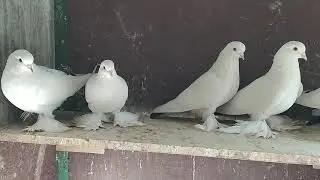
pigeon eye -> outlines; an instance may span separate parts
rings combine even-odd
[[[293,50],[296,51],[299,49],[296,47],[294,47]]]
[[[22,63],[23,62],[21,58],[17,59],[20,60],[18,61]]]
[[[104,66],[103,65],[103,69],[106,70],[106,67]]]
[[[237,51],[237,48],[233,48],[233,51]]]

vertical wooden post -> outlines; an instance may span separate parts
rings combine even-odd
[[[36,63],[40,65],[44,65],[50,67],[54,67],[54,52],[55,54],[54,45],[54,0],[0,0],[0,68],[2,73],[8,55],[13,51],[21,48],[26,49],[34,55]],[[11,119],[15,117],[11,106],[1,92],[0,95],[0,124],[6,124]]]
[[[68,152],[56,152],[56,175],[55,179],[58,180],[68,180],[69,178],[69,171],[68,167],[69,165],[68,156],[69,156]]]

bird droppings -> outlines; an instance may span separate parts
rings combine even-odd
[[[90,164],[90,172],[89,170],[88,175],[93,175],[93,159]]]
[[[142,48],[140,48],[143,43],[142,42],[144,35],[143,33],[134,32],[130,32],[128,31],[125,23],[120,11],[116,9],[113,9],[113,10],[116,15],[116,17],[120,25],[120,27],[123,33],[125,39],[132,41],[131,47],[129,49],[130,51],[135,52],[139,51]]]
[[[274,1],[274,2],[269,4],[269,6],[268,6],[271,11],[274,12],[274,11],[278,11],[279,14],[281,14],[281,9],[279,8],[281,8],[283,4],[280,0],[278,0]]]

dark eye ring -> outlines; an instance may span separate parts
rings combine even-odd
[[[19,58],[19,62],[23,63],[21,62],[23,62],[21,58]]]
[[[294,47],[293,50],[296,51],[299,49],[296,47]]]
[[[103,69],[106,70],[106,67],[104,66],[103,65]]]
[[[233,51],[237,51],[237,49],[235,48],[233,48]]]

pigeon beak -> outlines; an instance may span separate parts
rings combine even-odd
[[[241,53],[240,55],[240,59],[245,60],[244,53]]]
[[[26,68],[30,69],[31,72],[35,71],[33,69],[33,64],[31,64],[26,66],[28,67]]]
[[[113,76],[113,71],[111,70],[107,70],[107,72],[112,78]]]
[[[303,60],[307,61],[307,57],[305,52],[301,54],[301,59],[305,59]]]

